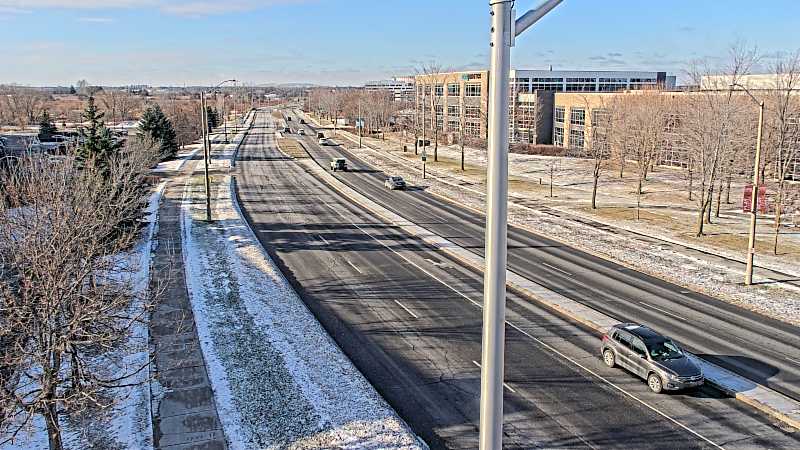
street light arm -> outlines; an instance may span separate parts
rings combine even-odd
[[[210,90],[209,93],[212,93],[217,92],[218,89],[223,85],[230,82],[237,82],[237,80],[233,79],[229,79],[231,80],[226,80],[220,83]]]
[[[557,6],[563,1],[561,0],[546,0],[536,8],[529,11],[515,21],[515,36],[519,36],[531,26]]]
[[[758,104],[762,106],[764,104],[763,100],[760,100],[755,97],[746,87],[742,85],[737,82],[735,82],[730,85],[731,88],[738,87],[742,89],[748,96]]]

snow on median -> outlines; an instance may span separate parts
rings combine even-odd
[[[383,400],[346,357],[313,316],[263,249],[243,219],[231,194],[231,176],[215,177],[213,185],[213,223],[205,222],[204,186],[201,177],[195,177],[187,185],[182,208],[183,255],[185,259],[187,283],[203,352],[205,356],[221,421],[231,448],[285,448],[400,449],[423,448],[409,428]]]

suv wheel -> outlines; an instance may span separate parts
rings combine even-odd
[[[616,367],[615,366],[615,357],[614,353],[610,349],[606,349],[603,353],[603,359],[605,364],[610,368]]]
[[[648,385],[651,391],[658,394],[662,392],[663,388],[663,384],[661,378],[654,373],[649,374],[647,379]]]

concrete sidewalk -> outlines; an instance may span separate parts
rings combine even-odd
[[[152,283],[154,287],[164,289],[164,294],[152,314],[150,324],[151,348],[155,358],[154,376],[162,391],[154,415],[154,448],[187,449],[226,449],[226,443],[217,412],[212,388],[208,376],[187,292],[181,246],[180,205],[184,190],[182,177],[169,182],[159,212],[159,228],[156,236],[157,244],[153,257],[153,272]]]
[[[150,347],[154,362],[151,370],[154,401],[153,414],[154,448],[180,450],[199,449],[210,450],[227,449],[227,444],[215,403],[213,389],[207,373],[206,362],[201,349],[192,307],[188,296],[182,251],[181,208],[186,183],[203,157],[199,147],[182,154],[183,158],[160,165],[153,172],[169,178],[158,213],[158,226],[152,258],[151,290],[163,292],[150,317]],[[212,142],[220,138],[212,136]]]

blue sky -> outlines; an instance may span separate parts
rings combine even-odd
[[[419,64],[433,62],[447,68],[462,69],[488,66],[488,0],[215,0],[0,0],[0,37],[4,50],[0,82],[33,85],[73,84],[79,79],[102,85],[137,84],[165,85],[207,84],[231,77],[251,83],[310,82],[324,84],[359,84],[371,80],[412,73]],[[768,55],[800,49],[797,19],[800,15],[800,1],[686,0],[659,1],[625,0],[564,0],[563,4],[522,36],[513,52],[513,68],[599,69],[665,70],[680,76],[690,60],[702,58],[724,58],[732,42],[746,42]],[[536,5],[536,0],[516,0],[520,12]]]

